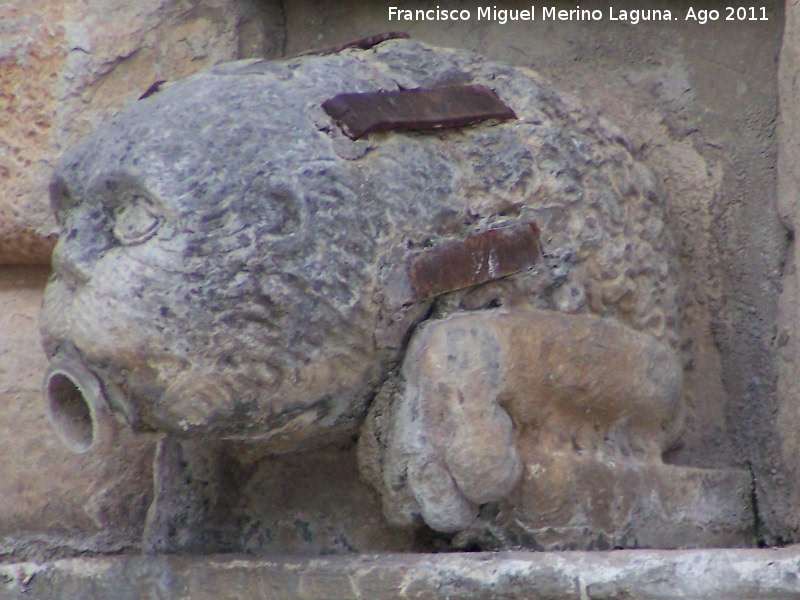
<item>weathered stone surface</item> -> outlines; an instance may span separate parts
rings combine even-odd
[[[661,204],[649,173],[632,159],[610,130],[528,73],[486,61],[467,52],[431,48],[405,40],[392,40],[370,49],[275,62],[251,61],[220,66],[142,99],[62,158],[51,186],[52,203],[63,234],[54,255],[55,277],[48,286],[42,314],[45,346],[55,360],[46,391],[53,415],[72,408],[73,397],[62,393],[61,377],[70,379],[68,364],[75,364],[76,387],[85,368],[100,380],[87,404],[107,403],[134,427],[246,444],[264,453],[284,453],[346,439],[356,431],[369,400],[400,363],[409,331],[428,314],[434,322],[415,338],[404,365],[429,362],[420,375],[403,374],[407,393],[393,398],[399,420],[374,437],[391,449],[377,487],[384,492],[385,512],[395,521],[414,525],[417,515],[434,530],[447,533],[470,530],[481,505],[506,499],[526,474],[565,450],[578,456],[562,482],[578,480],[573,471],[593,474],[575,495],[592,504],[600,474],[608,474],[610,488],[631,485],[625,510],[610,506],[599,516],[582,503],[549,525],[533,505],[548,502],[534,478],[522,485],[521,519],[564,530],[542,542],[546,547],[591,547],[595,545],[682,545],[672,533],[660,543],[658,531],[673,522],[687,545],[752,542],[749,475],[741,472],[727,479],[720,494],[704,496],[705,476],[662,468],[661,455],[675,443],[682,425],[681,364],[675,352],[682,285]],[[349,140],[322,110],[322,100],[347,91],[450,84],[453,80],[491,85],[519,118],[434,134],[380,133],[360,141]],[[449,239],[467,239],[482,230],[537,222],[546,264],[481,285],[412,303],[409,257]],[[158,550],[200,551],[212,539],[191,526],[213,520],[223,484],[213,455],[196,462],[208,500],[182,505],[180,482],[198,480],[190,469],[184,477],[169,449],[192,452],[190,446],[165,442],[156,467],[159,486],[148,524],[148,546]],[[716,537],[678,522],[707,501]],[[441,390],[444,380],[463,387],[460,406]],[[440,332],[453,343],[427,345],[426,332]],[[658,487],[656,502],[669,508],[648,506],[649,485]]]
[[[415,540],[415,532],[391,527],[385,522],[377,496],[359,477],[355,455],[352,449],[328,446],[306,453],[264,457],[260,461],[243,463],[227,449],[211,442],[168,439],[161,441],[155,463],[155,490],[142,546],[149,553],[161,552],[207,554],[217,552],[244,552],[255,555],[324,555],[388,551],[418,551],[429,549]]]
[[[246,0],[204,0],[188,3],[171,0],[153,0],[122,4],[113,1],[63,2],[44,0],[34,3],[23,1],[2,2],[0,13],[0,104],[4,107],[0,133],[0,183],[4,193],[0,205],[0,264],[48,264],[56,228],[48,209],[47,187],[57,155],[108,119],[124,105],[133,101],[156,80],[181,78],[205,66],[237,58],[278,55],[283,42],[282,17],[277,3]]]
[[[590,312],[617,319],[668,343],[675,342],[681,283],[651,177],[602,126],[528,73],[485,61],[468,52],[430,49],[416,42],[395,39],[369,50],[275,62],[232,63],[189,79],[132,106],[62,158],[52,185],[52,203],[64,234],[54,254],[55,277],[47,292],[41,320],[48,354],[67,353],[85,362],[100,378],[110,402],[136,426],[255,442],[279,452],[353,432],[377,386],[397,362],[409,329],[431,309],[429,301],[405,305],[409,285],[403,258],[435,241],[521,221],[539,221],[547,269],[530,270],[489,285],[444,296],[436,305],[441,312],[520,302],[573,313]],[[429,135],[386,133],[356,143],[345,136],[319,106],[324,99],[346,91],[441,85],[454,80],[490,83],[520,120]]]
[[[687,287],[681,325],[681,348],[686,360],[685,391],[687,422],[682,444],[668,453],[667,463],[717,468],[754,468],[762,524],[760,534],[773,543],[784,539],[783,526],[796,531],[797,492],[792,489],[796,459],[780,465],[777,429],[795,430],[788,413],[780,418],[787,426],[776,425],[777,406],[775,348],[788,342],[793,330],[787,316],[778,317],[777,298],[788,287],[781,277],[794,269],[786,260],[788,242],[775,206],[777,137],[777,61],[784,29],[784,7],[798,8],[781,0],[764,0],[767,21],[723,22],[701,26],[683,19],[683,8],[652,0],[637,0],[635,9],[674,9],[672,22],[566,22],[538,21],[498,23],[489,21],[417,21],[402,24],[413,38],[447,46],[464,46],[494,59],[535,69],[559,88],[580,98],[590,112],[615,123],[632,154],[652,170],[669,209],[667,218],[679,248]],[[387,8],[367,1],[353,2],[346,12],[323,0],[297,0],[287,5],[288,53],[332,43],[386,27]],[[785,52],[797,52],[797,34],[787,26]],[[782,123],[795,111],[796,101],[792,95],[781,107]],[[437,1],[418,0],[414,7],[435,9]],[[789,90],[795,75],[788,69],[782,83]],[[575,2],[556,1],[553,6],[565,9],[575,8]],[[787,310],[792,310],[794,295],[785,294]],[[785,355],[790,362],[797,354],[789,344]]]
[[[607,320],[534,309],[515,309],[456,315],[422,325],[409,344],[399,381],[389,384],[397,390],[377,396],[360,438],[363,470],[383,496],[384,510],[390,522],[408,526],[420,519],[438,532],[460,532],[455,543],[464,547],[529,547],[544,549],[750,545],[754,543],[750,474],[745,471],[703,471],[663,465],[661,455],[678,440],[683,424],[682,369],[676,354],[652,338]]]
[[[277,558],[268,560],[237,557],[150,557],[124,556],[95,559],[75,559],[44,563],[19,563],[0,566],[0,596],[3,600],[80,598],[86,600],[147,600],[187,598],[194,600],[234,600],[256,598],[313,600],[352,599],[440,599],[487,600],[547,599],[584,600],[591,598],[661,600],[676,598],[701,598],[708,600],[796,598],[800,587],[800,553],[796,546],[784,549],[742,550],[581,552],[405,555],[362,555],[347,557]]]
[[[422,325],[410,343],[398,384],[401,391],[386,407],[376,402],[363,435],[378,438],[386,448],[380,485],[389,518],[399,524],[409,524],[419,515],[434,529],[447,532],[465,529],[476,519],[480,505],[501,500],[518,484],[527,465],[534,476],[551,454],[608,452],[621,458],[637,456],[644,461],[656,461],[681,428],[681,368],[675,355],[651,338],[597,318],[561,314],[550,311],[516,309],[457,315]],[[593,496],[594,482],[589,482],[577,495]],[[554,496],[560,498],[562,486],[553,486]],[[522,457],[517,447],[530,446]],[[394,414],[385,422],[387,408]]]
[[[0,556],[38,558],[83,552],[114,552],[140,544],[146,511],[152,497],[151,469],[153,445],[146,437],[133,435],[111,418],[94,453],[77,455],[67,449],[53,434],[41,401],[41,381],[47,362],[39,343],[37,320],[46,271],[15,268],[0,269],[0,405],[3,411],[0,431]]]
[[[783,26],[780,1],[766,1],[770,22],[730,27],[698,27],[681,23],[624,25],[578,23],[472,24],[467,35],[461,23],[415,23],[410,28],[415,37],[446,45],[464,45],[502,60],[533,66],[563,88],[578,94],[593,108],[622,125],[631,151],[658,172],[658,179],[670,207],[670,220],[676,231],[689,286],[682,328],[684,354],[691,360],[685,377],[689,419],[683,445],[670,452],[668,460],[686,464],[713,466],[740,465],[754,460],[761,506],[761,534],[774,540],[786,538],[785,522],[796,514],[790,489],[795,461],[778,465],[775,428],[783,429],[790,457],[793,436],[791,402],[782,406],[779,426],[774,426],[770,387],[773,377],[764,366],[775,324],[769,303],[781,283],[770,200],[774,183],[774,60]],[[289,53],[386,29],[385,9],[368,2],[353,2],[345,10],[336,3],[302,0],[285,4],[290,28]],[[794,354],[789,316],[794,304],[787,276],[783,281],[785,310],[777,329],[776,345],[786,348],[783,360],[792,363]],[[58,38],[48,34],[41,44],[27,46],[35,56],[25,62],[25,87],[40,83],[32,74],[51,70],[33,65],[46,52],[48,40]],[[42,366],[25,358],[14,379],[40,378]],[[15,232],[0,239],[13,241],[13,255],[46,257],[43,249],[24,250]],[[56,4],[20,2],[18,6],[42,16],[69,3]],[[791,399],[790,375],[783,373],[784,399]],[[2,44],[14,38],[6,36],[13,19],[3,19]],[[10,349],[14,356],[26,357],[25,341]],[[12,396],[12,405],[32,403],[33,396]],[[790,95],[782,108],[786,119],[795,104]],[[783,81],[789,90],[793,76],[788,69]],[[1,135],[10,130],[13,119],[0,126]],[[0,228],[17,218],[2,216]],[[748,428],[765,420],[770,421],[748,433]],[[41,236],[31,233],[33,243],[40,244]],[[787,27],[787,40],[794,36],[792,26]],[[22,210],[27,220],[36,210]],[[94,95],[93,101],[101,101],[105,92]]]
[[[797,475],[800,458],[800,312],[797,307],[800,296],[800,275],[798,271],[798,257],[797,228],[800,223],[800,128],[800,90],[796,87],[800,68],[800,7],[787,1],[785,37],[779,70],[780,114],[778,169],[778,209],[785,225],[790,232],[788,253],[782,274],[779,313],[774,341],[778,359],[776,366],[778,375],[777,388],[779,403],[772,419],[763,424],[761,430],[761,459],[765,466],[761,479],[760,494],[769,501],[770,509],[764,517],[774,537],[796,539],[800,536],[800,516],[795,508],[800,498],[800,479]]]

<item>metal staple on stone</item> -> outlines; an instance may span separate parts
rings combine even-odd
[[[339,94],[325,101],[322,105],[325,112],[343,125],[346,133],[355,140],[373,132],[385,130],[430,130],[460,127],[495,119],[500,120],[516,119],[516,113],[502,101],[495,92],[486,86],[471,84],[427,89],[418,89]]]

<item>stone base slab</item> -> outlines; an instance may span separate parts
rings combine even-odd
[[[726,599],[757,598],[797,598],[800,593],[800,546],[779,549],[741,550],[571,552],[538,553],[398,554],[256,559],[230,556],[193,557],[185,556],[123,556],[61,560],[45,564],[23,563],[0,565],[0,599],[52,600],[69,598],[130,600],[165,599],[219,600],[272,599],[378,599],[391,598],[528,599],[551,598],[585,600],[592,598],[626,598],[649,599],[682,598]]]
[[[616,548],[659,548],[664,549],[753,547],[757,545],[752,498],[752,479],[749,471],[733,469],[699,469],[626,459],[568,453],[526,455],[527,472],[514,494],[501,504],[500,519],[505,538],[505,548],[525,548],[541,550],[610,550]]]

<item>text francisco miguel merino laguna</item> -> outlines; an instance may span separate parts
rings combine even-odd
[[[477,20],[491,21],[502,25],[510,21],[600,21],[606,19],[610,21],[623,21],[634,24],[644,21],[672,21],[681,18],[668,9],[631,9],[625,10],[609,7],[605,12],[599,9],[581,9],[579,5],[573,9],[560,9],[550,6],[540,6],[538,12],[534,5],[527,9],[501,9],[494,6],[477,7]],[[709,21],[723,20],[735,21],[769,21],[764,7],[749,6],[747,7],[725,7],[724,11],[720,10],[699,10],[689,7],[683,16],[684,20],[693,20],[703,24]],[[402,9],[395,6],[389,6],[389,21],[470,21],[473,17],[473,12],[467,9],[443,9],[438,6],[433,9]]]

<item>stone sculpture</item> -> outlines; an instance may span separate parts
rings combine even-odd
[[[61,229],[42,312],[43,340],[52,362],[44,385],[51,418],[64,441],[78,452],[90,451],[112,411],[138,430],[227,444],[245,461],[267,453],[296,452],[360,434],[359,455],[363,475],[382,495],[387,519],[400,526],[429,527],[483,547],[579,547],[747,543],[750,521],[748,478],[739,472],[704,471],[662,465],[661,456],[680,436],[683,409],[678,334],[682,282],[660,195],[649,172],[631,157],[620,132],[525,71],[484,60],[470,52],[433,48],[409,40],[391,40],[371,48],[277,61],[247,61],[218,66],[137,101],[61,159],[51,185],[51,204]],[[321,106],[337,94],[452,86],[477,83],[493,90],[517,118],[431,132],[376,132],[354,141]],[[453,266],[443,258],[485,236],[524,236],[538,254],[521,268],[484,277],[474,284],[422,293],[413,268],[421,260],[446,279]]]

